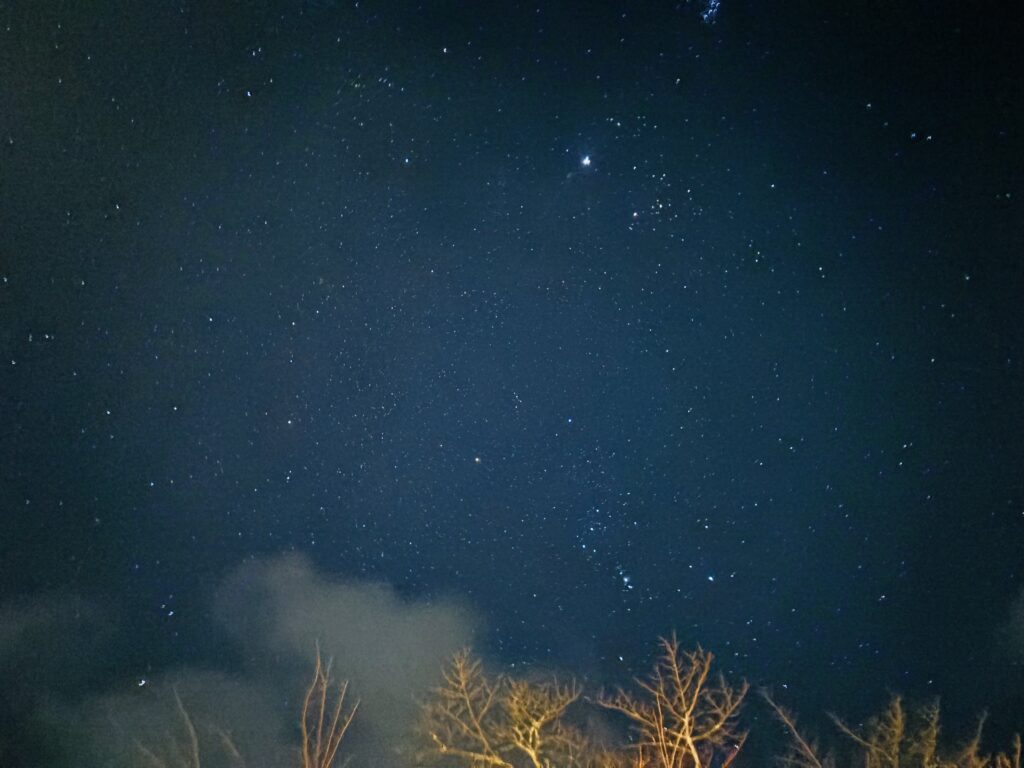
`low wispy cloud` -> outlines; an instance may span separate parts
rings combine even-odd
[[[334,658],[334,676],[351,681],[351,693],[362,701],[354,737],[375,744],[377,750],[402,743],[418,710],[417,698],[437,683],[443,661],[461,646],[471,643],[474,623],[468,610],[454,600],[407,601],[386,584],[330,581],[314,571],[304,558],[287,557],[269,561],[258,561],[242,567],[224,582],[215,599],[215,616],[257,664],[272,664],[271,659],[290,659],[299,664],[302,675],[309,672],[317,643],[325,657]]]
[[[233,659],[209,659],[205,668],[174,667],[145,680],[118,679],[110,612],[75,597],[49,597],[0,608],[0,702],[28,733],[1,748],[12,755],[44,764],[64,764],[72,756],[78,765],[179,765],[194,736],[203,754],[202,766],[295,766],[301,698],[311,678],[316,651],[333,660],[332,677],[350,681],[348,702],[362,702],[343,749],[354,765],[407,766],[411,752],[409,741],[418,712],[417,702],[437,681],[444,658],[471,641],[476,623],[469,609],[453,599],[407,600],[386,584],[336,580],[319,572],[304,557],[289,556],[248,562],[229,575],[216,589],[208,617],[210,635],[229,638],[236,652]]]

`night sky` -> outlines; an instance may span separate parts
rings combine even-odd
[[[378,590],[393,612],[456,605],[475,647],[497,665],[541,664],[605,683],[645,669],[659,633],[714,650],[725,672],[780,689],[804,711],[862,712],[896,690],[1019,723],[1024,672],[1024,249],[1021,24],[1007,12],[951,2],[863,3],[425,3],[271,0],[231,3],[44,2],[0,4],[0,667],[7,717],[31,725],[57,700],[73,706],[198,667],[242,675],[257,653],[239,649],[220,608],[250,604],[224,595],[287,571],[309,590]],[[22,756],[39,746],[28,725],[5,749]],[[359,631],[385,636],[368,609]]]

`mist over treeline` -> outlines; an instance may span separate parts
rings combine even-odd
[[[469,602],[454,596],[411,599],[386,584],[338,580],[322,574],[303,556],[290,555],[246,562],[218,582],[210,592],[206,628],[213,647],[224,651],[195,661],[146,669],[132,645],[132,618],[118,614],[116,606],[59,593],[7,602],[0,613],[0,765],[78,765],[87,766],[191,764],[179,743],[194,729],[198,742],[230,743],[230,749],[205,749],[202,765],[300,765],[301,713],[318,653],[331,677],[323,695],[329,704],[337,694],[335,683],[348,681],[344,712],[355,711],[336,764],[408,766],[422,764],[432,749],[423,722],[452,678],[452,659],[479,645],[486,634],[484,622]],[[484,652],[475,681],[495,689],[521,681],[523,695],[548,703],[569,692],[564,720],[593,743],[629,748],[637,733],[610,705],[609,691],[629,691],[630,679],[611,680],[595,669],[552,669],[542,658],[527,666]],[[768,691],[777,707],[796,707],[817,697],[754,678],[744,701],[739,703],[731,726],[748,740],[730,745],[740,766],[775,755],[783,759],[786,730],[758,692]],[[993,690],[996,701],[1009,707],[991,712],[983,744],[1006,739],[1022,725],[1014,694],[1024,656],[1024,597],[1017,600],[995,636],[980,644],[1005,676]],[[943,736],[958,744],[969,742],[977,723],[951,703],[952,722],[943,721]],[[869,712],[848,711],[836,700],[833,709],[854,723],[872,723]],[[828,721],[818,712],[800,711],[802,721],[818,733]],[[879,680],[877,698],[880,708],[897,686]],[[449,757],[443,764],[463,765],[468,758]],[[650,670],[638,667],[634,675],[643,681]],[[730,673],[730,685],[747,684]],[[707,766],[723,759],[709,754]],[[440,721],[456,716],[444,710]]]

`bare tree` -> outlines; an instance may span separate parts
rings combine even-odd
[[[330,662],[323,664],[318,647],[315,662],[314,674],[304,696],[300,724],[302,742],[299,751],[302,768],[333,768],[340,745],[354,717],[359,702],[346,711],[345,704],[347,681],[332,687],[330,675]],[[216,725],[196,726],[175,685],[171,689],[178,722],[177,727],[167,733],[160,745],[145,744],[137,739],[133,740],[137,763],[146,768],[202,768],[205,757],[217,764],[225,764],[238,768],[245,768],[246,763],[241,752],[228,732]]]
[[[982,741],[984,726],[987,716],[985,712],[978,719],[975,731],[971,739],[958,750],[952,753],[951,757],[940,765],[955,768],[1021,768],[1022,747],[1020,733],[1014,734],[1009,751],[987,754],[982,752]],[[936,704],[936,718],[938,713]]]
[[[428,757],[467,766],[494,766],[498,768],[545,768],[581,765],[587,745],[581,734],[564,722],[565,711],[580,697],[580,691],[574,682],[562,684],[555,680],[539,682],[516,680],[502,676],[489,678],[482,669],[482,663],[466,649],[455,654],[443,671],[443,682],[422,705],[422,727],[429,741]]]
[[[559,765],[575,764],[585,747],[581,734],[564,723],[563,717],[568,707],[578,699],[581,693],[574,680],[565,686],[554,680],[536,683],[527,681],[506,679],[503,706],[505,717],[504,729],[507,742],[527,757],[531,768],[545,768],[554,761]]]
[[[628,719],[637,733],[635,765],[644,768],[709,768],[714,762],[721,768],[727,768],[741,749],[747,735],[738,727],[738,713],[748,689],[746,681],[737,686],[729,685],[721,675],[714,681],[709,681],[713,655],[699,647],[693,651],[683,651],[675,635],[660,640],[661,653],[649,678],[636,681],[640,693],[635,694],[619,689],[614,695],[603,695],[597,700],[601,706],[620,713]]]
[[[864,761],[864,768],[900,768],[901,758],[904,746],[912,736],[907,730],[907,718],[900,696],[893,696],[887,708],[878,716],[872,719],[862,733],[856,732],[835,715],[830,716],[838,729],[863,751]],[[934,743],[930,751],[934,754]]]
[[[348,685],[347,681],[339,683],[333,696],[330,674],[331,662],[323,664],[318,646],[316,654],[314,675],[304,697],[300,723],[302,740],[301,755],[303,768],[331,768],[334,764],[340,744],[352,722],[359,705],[358,700],[346,713],[345,700]]]
[[[861,729],[855,729],[834,715],[830,716],[840,733],[846,737],[853,748],[849,765],[862,768],[1021,768],[1021,740],[1019,735],[1014,735],[1009,752],[983,754],[981,746],[985,716],[980,718],[973,737],[958,750],[944,750],[939,741],[941,731],[939,705],[934,701],[909,715],[900,696],[893,696],[884,711],[868,720]],[[830,756],[822,760],[817,744],[803,736],[797,729],[795,717],[787,710],[776,703],[768,694],[763,694],[779,721],[786,727],[792,739],[790,750],[782,759],[783,764],[792,768],[832,768],[834,761]]]
[[[500,681],[489,680],[482,670],[482,662],[472,657],[468,649],[463,649],[454,655],[447,667],[442,670],[443,683],[423,705],[423,728],[432,743],[434,751],[441,756],[460,758],[471,765],[489,765],[511,768],[510,764],[499,755],[500,747],[494,725],[498,717]]]
[[[200,734],[182,700],[176,685],[172,685],[171,690],[179,725],[178,729],[167,732],[161,746],[148,746],[136,738],[133,742],[138,763],[149,768],[201,768],[203,749]],[[229,733],[220,728],[213,726],[205,730],[216,737],[221,749],[231,765],[244,768],[245,763]]]
[[[798,728],[796,717],[791,711],[776,703],[770,693],[766,690],[762,690],[761,694],[772,710],[776,718],[784,727],[790,735],[790,745],[786,753],[780,758],[780,762],[784,768],[835,768],[834,758],[830,755],[820,757],[820,750],[816,741],[804,735]]]

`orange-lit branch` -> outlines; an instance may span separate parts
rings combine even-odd
[[[348,685],[347,681],[340,683],[333,697],[335,703],[330,704],[331,695],[330,662],[324,667],[318,647],[316,657],[314,676],[305,694],[300,722],[302,741],[301,751],[303,768],[331,768],[345,734],[350,726],[358,707],[358,701],[346,714],[344,704]]]
[[[599,704],[625,716],[633,725],[639,736],[637,749],[644,757],[644,764],[661,768],[707,768],[718,754],[721,763],[730,764],[745,741],[745,734],[739,730],[737,722],[738,711],[748,689],[746,681],[737,687],[730,686],[721,675],[713,684],[709,682],[713,655],[698,647],[695,651],[683,651],[675,636],[660,641],[662,652],[650,677],[636,682],[641,692],[638,696],[620,689],[614,695],[600,697]]]

